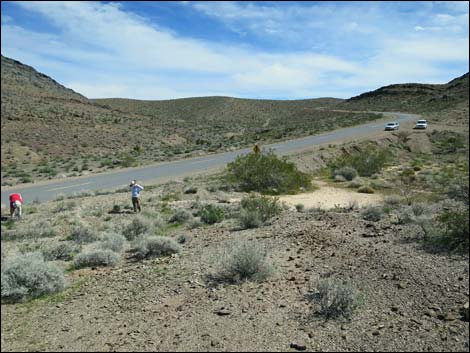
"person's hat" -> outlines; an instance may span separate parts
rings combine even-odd
[[[133,185],[136,183],[136,180],[132,180],[130,184]]]

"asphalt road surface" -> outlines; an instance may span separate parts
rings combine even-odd
[[[36,200],[42,202],[55,199],[59,194],[70,195],[86,191],[98,191],[112,190],[128,186],[130,181],[135,179],[140,183],[156,183],[214,170],[220,169],[240,155],[250,152],[251,148],[236,151],[207,155],[207,156],[162,163],[150,166],[131,168],[97,174],[92,174],[83,176],[36,183],[22,186],[8,187],[2,187],[1,196],[2,205],[8,205],[8,197],[10,193],[15,192],[21,193],[26,204],[30,203]],[[284,155],[317,145],[328,143],[334,143],[352,137],[363,137],[384,130],[384,122],[375,121],[365,124],[333,131],[322,134],[266,145],[262,148],[273,148],[277,154]],[[389,120],[397,121],[401,123],[416,119],[417,115],[401,113],[383,113],[395,115],[393,117],[389,116]]]

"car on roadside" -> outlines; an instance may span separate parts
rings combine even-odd
[[[385,125],[385,131],[396,130],[400,129],[399,128],[399,123],[397,122],[390,122]]]
[[[427,129],[428,125],[428,124],[427,120],[418,120],[415,125],[414,129]]]

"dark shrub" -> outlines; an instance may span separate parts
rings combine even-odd
[[[271,194],[292,193],[298,192],[302,188],[309,189],[311,186],[311,180],[308,175],[299,171],[296,167],[294,163],[288,162],[285,158],[281,159],[271,150],[265,153],[252,153],[242,156],[238,156],[236,160],[227,165],[228,176],[229,180],[239,185],[240,189],[244,191],[254,191]]]
[[[203,207],[200,212],[201,221],[207,224],[212,224],[221,222],[224,218],[224,210],[221,208],[217,206],[210,204]]]

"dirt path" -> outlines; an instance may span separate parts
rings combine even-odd
[[[299,204],[303,204],[307,208],[313,208],[330,209],[338,207],[347,207],[354,204],[360,207],[379,204],[383,201],[383,195],[379,194],[369,194],[359,193],[355,190],[329,186],[324,182],[315,182],[320,188],[313,192],[294,195],[281,196],[280,200],[292,206]]]

